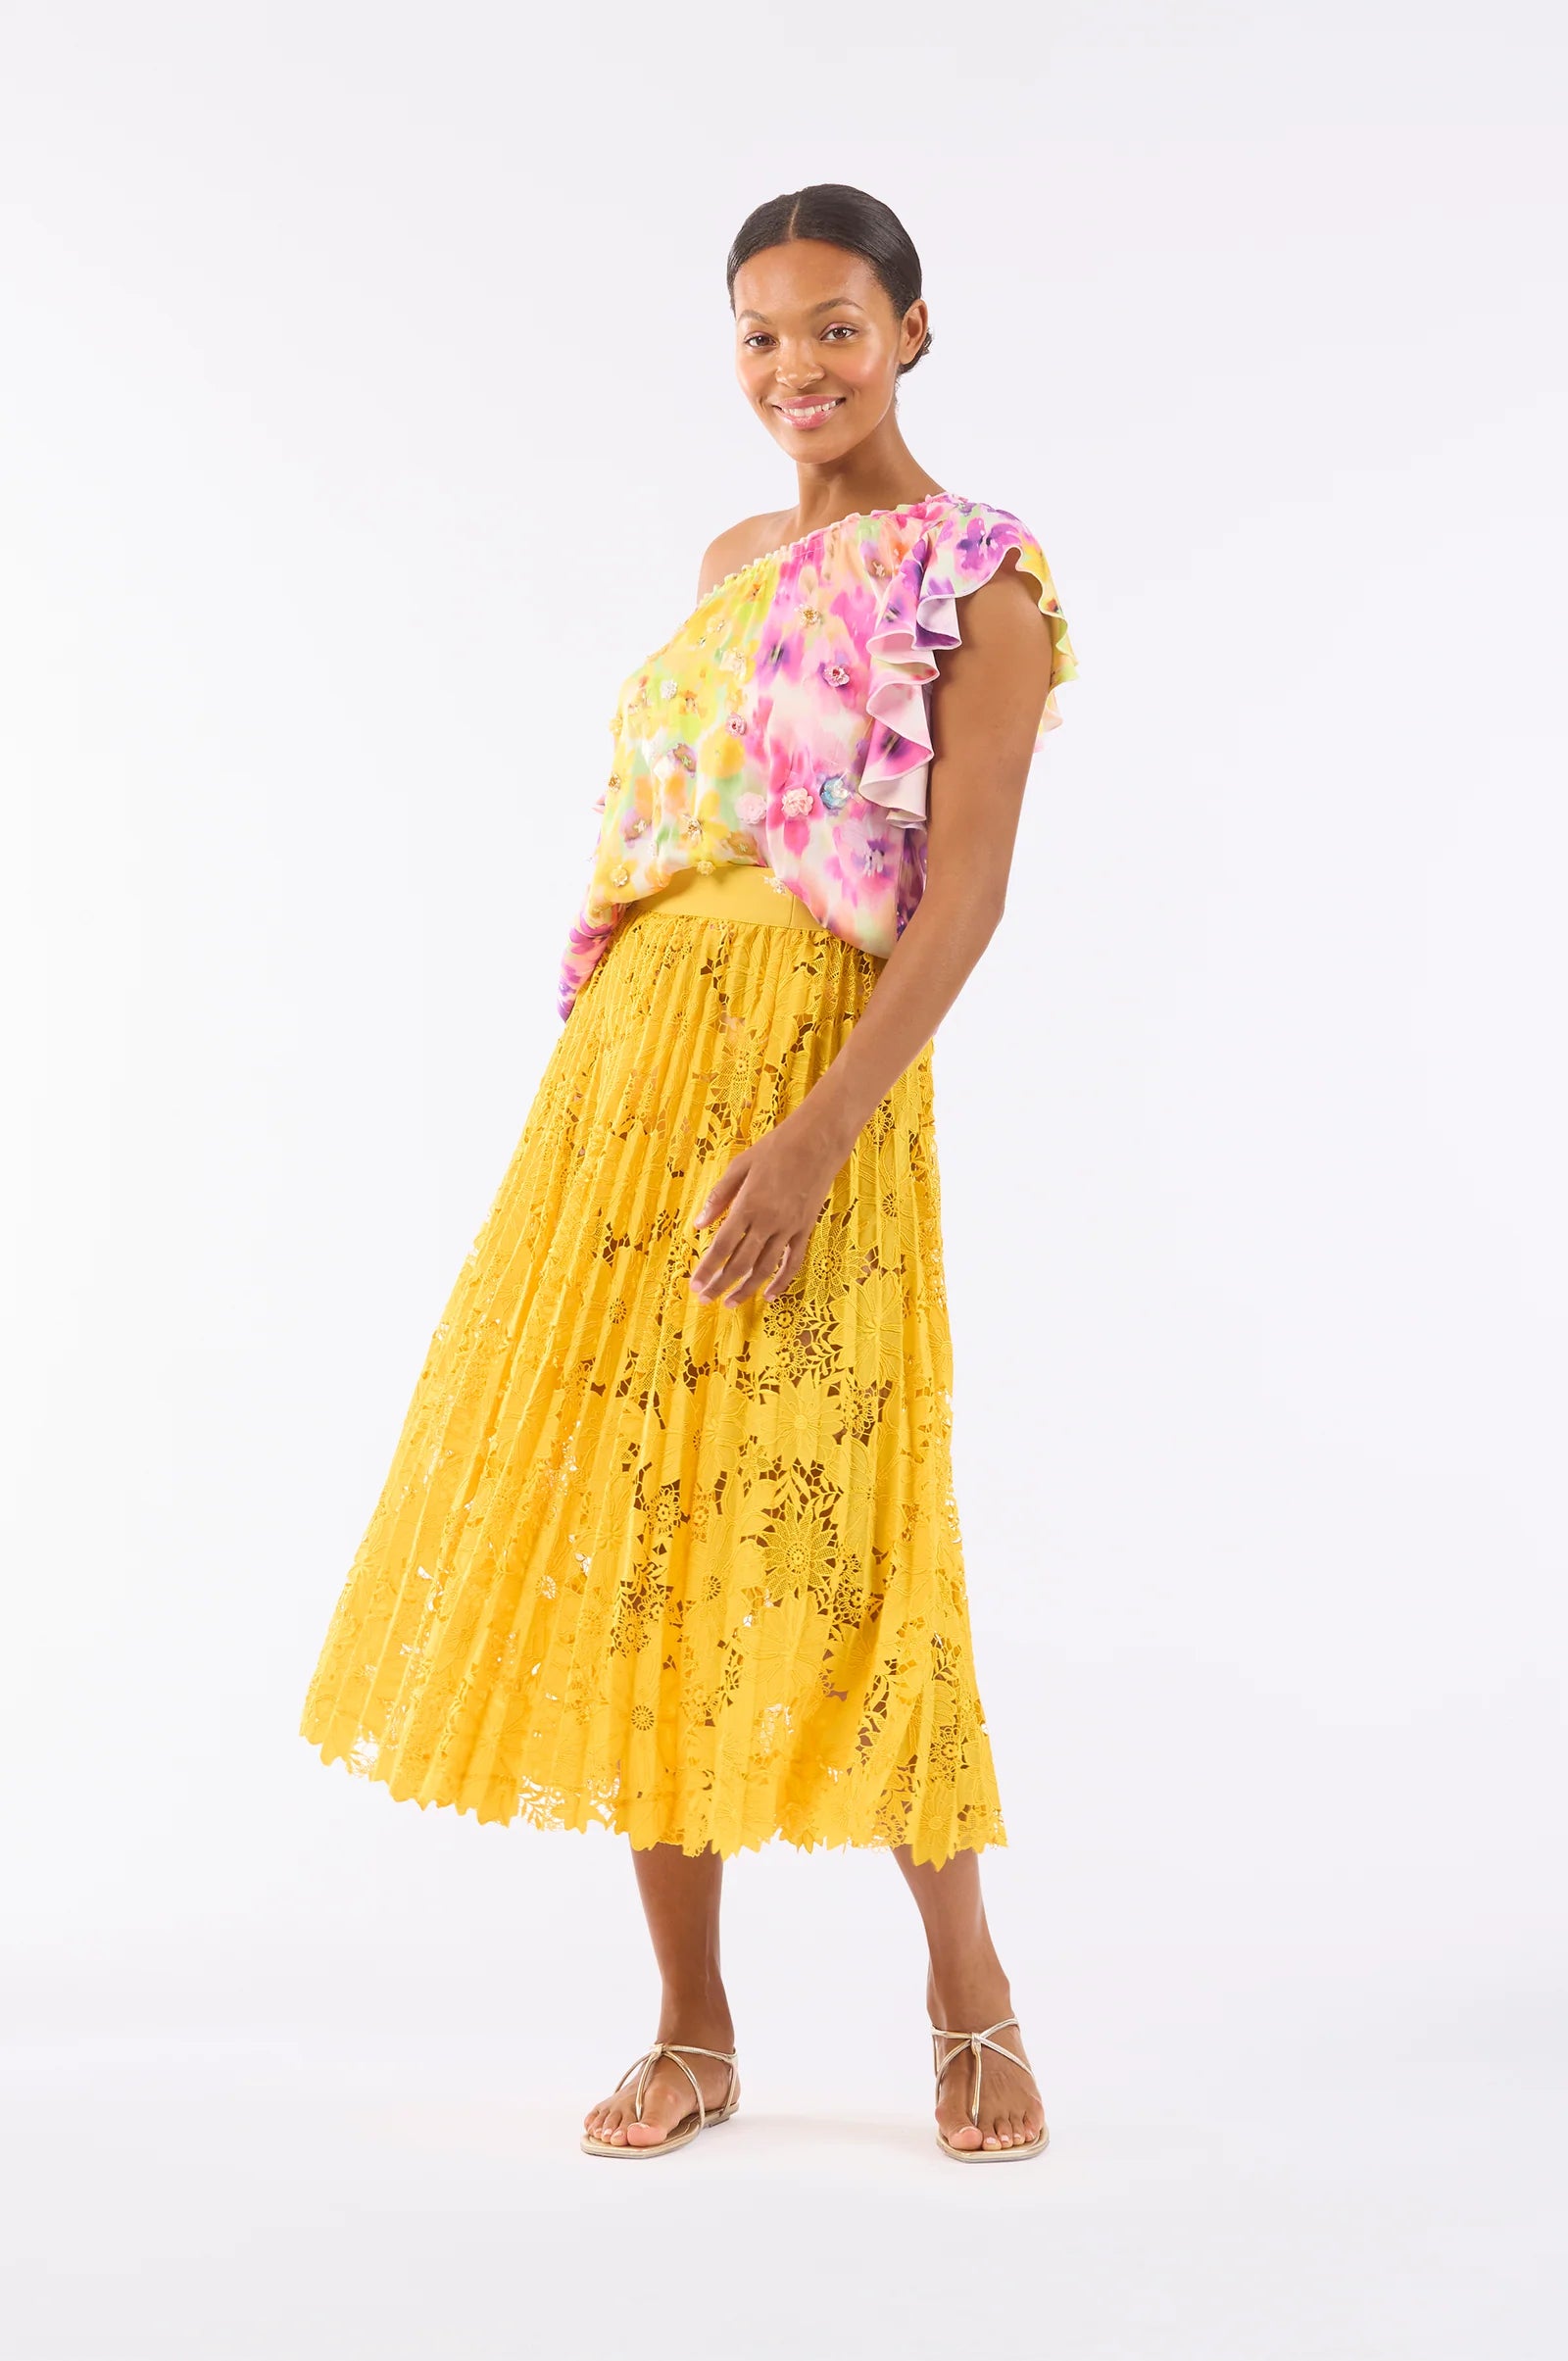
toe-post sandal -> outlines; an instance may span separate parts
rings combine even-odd
[[[617,2093],[634,2074],[637,2078],[633,2099],[635,2120],[642,2122],[644,2096],[653,2072],[660,2059],[669,2059],[689,2080],[697,2104],[672,2127],[662,2140],[644,2145],[612,2143],[585,2132],[579,2142],[583,2151],[591,2155],[616,2159],[655,2159],[686,2144],[707,2129],[728,2120],[736,2110],[737,2052],[722,2053],[691,2044],[657,2042],[627,2069],[614,2088]],[[719,2109],[706,2107],[696,2075],[684,2060],[692,2054],[712,2058],[727,2065],[725,2101]]]
[[[1005,2058],[1030,2077],[1039,2096],[1039,2085],[1025,2060],[992,2037],[1019,2021],[1015,2018],[1008,2018],[978,2032],[960,2033],[931,2027],[937,2094],[940,2099],[943,2076],[956,2059],[966,2051],[972,2056],[973,2066],[969,2113],[972,2126],[979,2129],[984,2051],[989,2050]],[[1036,2138],[1008,2146],[961,2148],[954,2145],[939,2126],[936,2133],[937,2142],[947,2155],[960,2162],[1022,2161],[1042,2153],[1049,2142],[1049,2128],[1044,2125]],[[954,2044],[943,2057],[940,2047],[944,2041]]]

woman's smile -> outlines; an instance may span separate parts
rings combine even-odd
[[[798,429],[808,430],[819,424],[842,405],[846,397],[835,397],[810,402],[782,398],[776,400],[773,405],[785,422]]]

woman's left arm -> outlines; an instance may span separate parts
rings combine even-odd
[[[725,1216],[690,1279],[696,1293],[737,1304],[765,1281],[769,1299],[784,1291],[801,1265],[810,1231],[860,1130],[895,1082],[926,1046],[980,959],[1003,915],[1019,815],[1039,720],[1052,683],[1054,638],[1031,578],[1018,572],[1010,556],[989,582],[962,599],[963,643],[944,659],[931,698],[934,750],[930,775],[926,879],[920,901],[888,959],[858,1024],[798,1108],[726,1165],[693,1226]]]

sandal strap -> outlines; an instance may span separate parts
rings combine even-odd
[[[983,2052],[988,2049],[1011,2062],[1027,2075],[1039,2093],[1038,2083],[1026,2061],[1014,2051],[993,2038],[998,2032],[1019,2025],[1016,2017],[1008,2017],[981,2031],[961,2033],[942,2028],[931,2028],[935,2073],[938,2092],[945,2073],[956,2058],[967,2050],[974,2060],[969,2113],[972,2126],[978,2129],[983,2070]],[[955,2043],[944,2058],[937,2055],[943,2040]]]
[[[706,2056],[727,2064],[725,2103],[728,2107],[733,2091],[738,2052],[723,2053],[692,2044],[673,2044],[657,2041],[627,2069],[615,2086],[617,2092],[634,2074],[638,2077],[634,2093],[634,2115],[639,2124],[643,2119],[643,2102],[649,2081],[659,2061],[666,2057],[686,2076],[696,2099],[700,2130],[706,2129],[706,2106],[697,2077],[685,2061],[687,2055]]]

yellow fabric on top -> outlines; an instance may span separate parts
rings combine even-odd
[[[680,870],[665,884],[627,908],[623,920],[671,910],[683,915],[710,916],[819,929],[820,925],[803,902],[766,867],[729,863],[707,873],[696,868]]]
[[[686,1282],[713,1233],[689,1223],[728,1157],[796,1107],[866,1007],[883,960],[810,922],[755,923],[735,897],[773,892],[763,871],[735,867],[687,891],[725,897],[717,910],[654,898],[598,961],[556,1044],[504,1181],[437,1326],[382,1492],[333,1615],[301,1722],[313,1745],[404,1799],[556,1827],[612,1826],[633,1842],[731,1852],[779,1837],[798,1845],[908,1844],[920,1862],[1006,1841],[976,1683],[952,1472],[952,1373],[928,1043],[864,1126],[814,1228],[802,1271],[779,1299],[701,1303]]]

